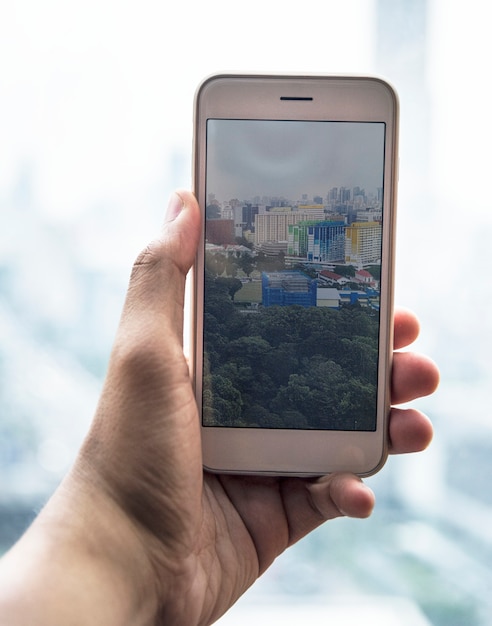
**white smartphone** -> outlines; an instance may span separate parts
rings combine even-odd
[[[382,468],[387,454],[387,420],[389,412],[392,335],[393,266],[397,177],[398,97],[391,86],[379,78],[347,76],[215,75],[205,80],[197,90],[195,104],[194,186],[202,212],[202,236],[194,271],[191,367],[200,416],[204,468],[216,472],[251,474],[313,476],[344,470],[367,476]]]

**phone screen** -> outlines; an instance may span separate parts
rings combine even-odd
[[[362,431],[376,431],[379,346],[385,123],[377,122],[208,119],[207,124],[202,408],[202,424],[206,427]]]

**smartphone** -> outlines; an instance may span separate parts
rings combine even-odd
[[[191,367],[200,417],[204,468],[214,472],[288,476],[317,476],[342,470],[368,476],[382,467],[387,456],[387,419],[389,414],[392,343],[393,270],[397,176],[398,98],[392,86],[377,77],[254,75],[216,75],[203,80],[195,96],[194,187],[202,212],[202,236],[194,269]]]

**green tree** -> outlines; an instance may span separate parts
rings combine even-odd
[[[253,259],[250,254],[246,253],[242,253],[238,260],[240,269],[249,277],[252,272],[255,268],[255,265]]]
[[[305,408],[309,405],[310,388],[305,377],[297,374],[292,374],[289,378],[287,385],[280,388],[276,396],[271,403],[271,409],[281,416],[287,411],[296,410],[302,413]]]
[[[375,386],[369,384],[365,384],[355,379],[351,379],[348,383],[346,391],[339,404],[339,416],[338,420],[341,426],[345,430],[371,430],[375,428],[376,406],[376,390]]]
[[[211,380],[211,389],[212,391],[208,405],[206,426],[207,425],[235,426],[241,419],[243,401],[240,392],[235,388],[230,380],[220,375],[212,375]],[[208,390],[204,393],[204,397],[208,397]],[[212,423],[208,422],[212,419]]]
[[[381,279],[381,266],[379,265],[374,265],[369,267],[368,266],[367,270],[373,277],[376,281],[380,281]]]
[[[249,241],[245,238],[245,237],[241,236],[239,237],[235,237],[235,243],[250,249],[251,251],[253,248],[253,243]]]
[[[274,265],[276,270],[280,271],[285,270],[285,253],[281,250],[275,260],[275,261]]]
[[[245,414],[245,421],[249,424],[247,425],[263,428],[282,428],[285,424],[277,414],[271,412],[263,406],[259,404],[253,404],[249,410]]]
[[[350,339],[343,338],[341,341],[342,350],[339,359],[340,363],[350,372],[352,378],[358,378],[376,385],[377,379],[377,368],[378,352],[376,342],[369,337],[357,336]]]
[[[242,288],[242,284],[240,280],[234,277],[230,277],[224,278],[219,276],[216,280],[217,285],[221,288],[225,289],[229,295],[231,301],[234,301],[234,297],[237,292]]]
[[[214,276],[219,276],[223,274],[225,270],[226,266],[226,261],[224,255],[219,252],[211,253],[207,252],[205,256],[205,266],[207,271]]]
[[[233,278],[237,277],[238,270],[238,266],[237,261],[234,256],[230,255],[229,255],[226,260],[226,266],[225,270],[227,275]]]
[[[231,284],[229,284],[227,279],[216,278],[208,272],[205,273],[205,314],[212,315],[220,325],[227,323],[234,311],[234,306],[230,294]],[[240,281],[238,281],[240,286]]]
[[[350,265],[336,265],[334,268],[334,272],[344,277],[351,278],[355,276],[355,267]]]
[[[309,426],[307,417],[301,411],[297,410],[285,410],[281,417],[282,425],[283,428],[298,429],[305,429]]]
[[[265,356],[270,352],[271,348],[270,344],[259,336],[245,336],[229,342],[228,351],[229,358],[234,360],[236,363],[245,364],[262,370],[265,362]]]
[[[268,264],[267,257],[264,252],[261,251],[257,254],[256,259],[256,266],[259,272],[260,271],[266,271],[268,268]]]
[[[298,344],[291,342],[281,342],[277,348],[271,350],[266,356],[265,366],[275,384],[279,386],[287,384],[290,375],[294,373],[298,373],[300,367],[298,355]]]

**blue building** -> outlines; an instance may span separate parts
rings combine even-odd
[[[308,277],[300,271],[281,271],[277,272],[262,272],[262,303],[264,307],[273,306],[282,306],[297,305],[305,307],[317,306],[317,281]]]
[[[343,262],[345,258],[345,230],[346,226],[343,221],[325,221],[312,225],[307,225],[307,260],[317,262]]]

